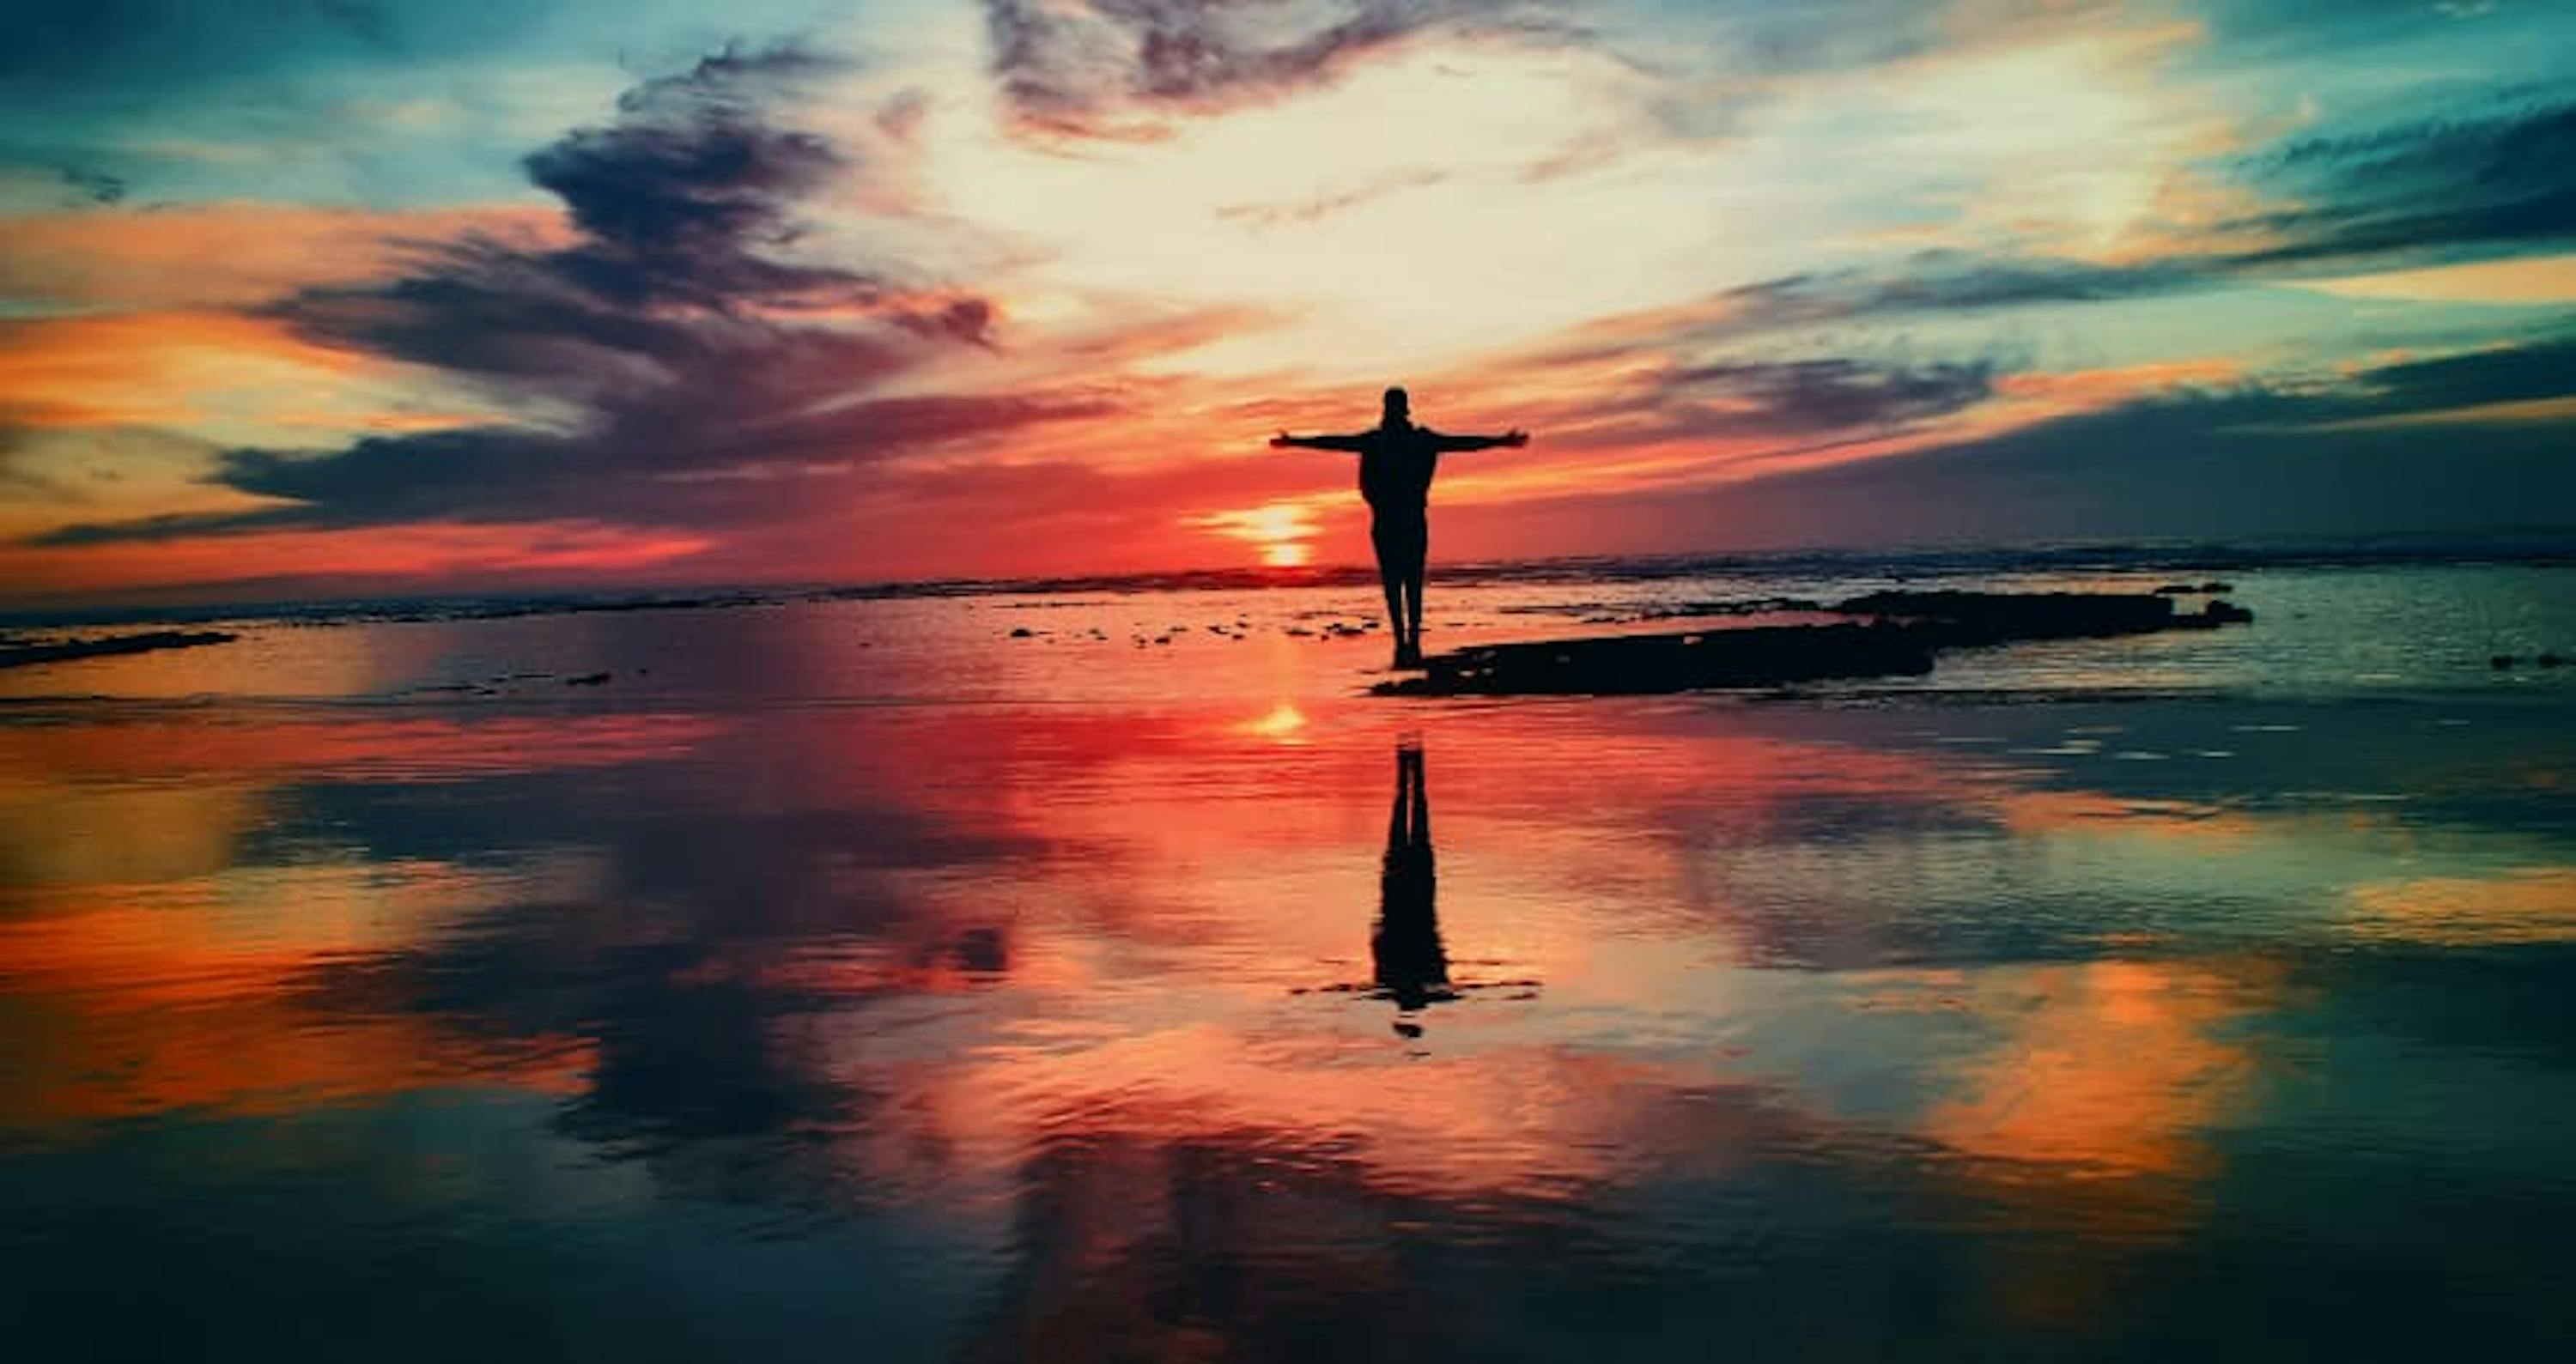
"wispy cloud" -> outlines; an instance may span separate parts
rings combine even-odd
[[[2576,102],[2527,94],[2519,98],[2481,99],[2442,115],[2292,141],[2244,160],[2234,168],[2244,183],[2296,199],[2295,206],[2269,210],[2222,225],[2219,232],[2242,231],[2264,242],[2239,251],[2213,253],[2213,259],[2240,268],[2299,264],[2399,253],[2457,256],[2550,241],[2576,241]]]

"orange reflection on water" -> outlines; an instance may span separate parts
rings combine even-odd
[[[489,913],[532,900],[573,900],[591,891],[598,869],[578,851],[561,850],[484,869],[304,841],[254,854],[253,842],[294,811],[299,787],[463,782],[614,765],[683,753],[721,727],[696,717],[591,715],[559,719],[379,717],[266,720],[218,712],[215,716],[12,727],[0,756],[0,988],[16,1023],[0,1121],[28,1126],[191,1108],[270,1113],[442,1084],[500,1084],[568,1094],[581,1088],[591,1043],[565,1034],[479,1039],[357,988],[366,964],[404,953]]]
[[[2115,960],[1981,972],[1959,992],[1964,1004],[2000,1029],[1997,1044],[1958,1077],[1959,1094],[1928,1115],[1923,1129],[1946,1145],[1976,1157],[2064,1166],[2090,1174],[2128,1176],[2188,1173],[2208,1157],[2202,1133],[2241,1097],[2255,1066],[2249,1049],[2224,1037],[2225,1025],[2246,1012],[2256,995],[2244,979],[2192,965]]]
[[[2081,789],[2009,791],[1998,794],[1996,805],[2006,829],[2026,835],[2078,830],[2123,836],[2178,838],[2217,845],[2241,845],[2264,834],[2272,822],[2243,812],[2183,801],[2123,798]]]
[[[1285,743],[1297,741],[1308,722],[1304,713],[1292,704],[1283,702],[1256,718],[1242,724],[1243,731],[1254,736]]]
[[[2365,884],[2352,890],[2349,930],[2364,939],[2454,945],[2502,944],[2576,941],[2576,866],[2522,868],[2487,877],[2423,877]]]
[[[562,716],[416,717],[260,721],[133,721],[12,729],[0,755],[0,782],[56,786],[73,781],[150,783],[276,781],[302,774],[327,775],[335,780],[434,781],[616,764],[680,753],[723,729],[723,721],[704,716],[595,714]]]
[[[0,1120],[30,1125],[194,1108],[283,1113],[324,1103],[445,1084],[503,1084],[571,1094],[588,1066],[580,1038],[548,1037],[500,1043],[459,1036],[426,1016],[362,1007],[325,989],[329,970],[408,946],[441,927],[509,901],[523,883],[497,884],[437,863],[297,867],[233,873],[159,893],[82,891],[95,907],[64,906],[0,923],[0,991],[18,1002],[20,1024]],[[71,897],[66,891],[34,900],[40,910]]]
[[[627,763],[684,752],[722,727],[704,718],[647,715],[570,717],[556,720],[365,719],[261,723],[137,722],[12,728],[0,750],[0,893],[11,887],[140,885],[213,875],[235,866],[239,842],[273,816],[273,789],[296,780],[438,782]]]
[[[237,843],[265,817],[265,798],[258,788],[216,783],[162,786],[100,783],[50,783],[0,771],[0,888],[54,885],[145,884],[212,875],[233,865]]]

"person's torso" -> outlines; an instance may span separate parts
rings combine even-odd
[[[1418,514],[1424,510],[1439,454],[1433,433],[1416,425],[1399,428],[1381,427],[1368,433],[1368,443],[1360,458],[1360,486],[1364,499],[1379,513]]]

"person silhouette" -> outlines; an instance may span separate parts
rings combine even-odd
[[[1391,811],[1381,873],[1379,914],[1372,930],[1371,948],[1376,996],[1394,1001],[1401,1015],[1409,1015],[1432,1003],[1455,999],[1436,912],[1436,870],[1430,830],[1423,753],[1418,741],[1406,741],[1397,750],[1397,787]],[[1400,1016],[1395,1029],[1403,1035],[1419,1035],[1419,1026]]]
[[[1427,554],[1427,499],[1439,454],[1527,445],[1529,433],[1516,429],[1500,436],[1448,435],[1411,423],[1407,390],[1395,386],[1384,391],[1381,423],[1374,429],[1353,434],[1298,437],[1281,430],[1270,442],[1271,447],[1333,450],[1360,454],[1359,488],[1372,513],[1371,537],[1396,642],[1394,667],[1403,668],[1421,665],[1422,592]]]

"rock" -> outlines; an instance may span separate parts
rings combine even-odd
[[[2554,653],[2541,653],[2535,661],[2538,666],[2545,669],[2560,667],[2563,661],[2561,657]]]
[[[567,686],[595,686],[607,684],[611,679],[611,674],[603,671],[565,678],[562,683]]]
[[[1016,627],[1009,632],[1009,638],[1032,638],[1035,632],[1027,627]]]
[[[1848,599],[1830,608],[1841,615],[1864,615],[1921,626],[1943,645],[1969,645],[2043,639],[2098,637],[2150,632],[2171,627],[2177,619],[2172,599],[2153,595],[2074,593],[2009,594],[1937,590],[1933,591],[1882,591]]]
[[[2489,660],[2492,669],[2500,671],[2509,670],[2515,666],[2517,661],[2514,655],[2508,654],[2495,654]]]
[[[100,638],[0,643],[0,668],[220,644],[234,641],[238,636],[222,631],[155,630],[135,634]]]
[[[1464,695],[1657,694],[1712,687],[1772,686],[1825,679],[1925,674],[1933,667],[1933,647],[1920,632],[1900,625],[1852,625],[1773,627],[1686,634],[1611,636],[1592,639],[1484,646],[1426,658],[1424,677],[1381,684],[1376,690],[1384,694]]]
[[[2121,636],[2176,628],[2205,629],[2253,620],[2251,610],[2214,600],[2198,613],[2178,614],[2171,597],[2151,594],[2002,594],[1942,590],[1877,592],[1849,599],[1830,610],[1870,618],[1867,623],[1783,626],[1654,635],[1624,635],[1480,646],[1425,659],[1425,676],[1381,683],[1379,694],[1420,695],[1656,694],[1717,687],[1765,687],[1824,680],[1921,675],[1931,671],[1938,650],[2024,641]]]

